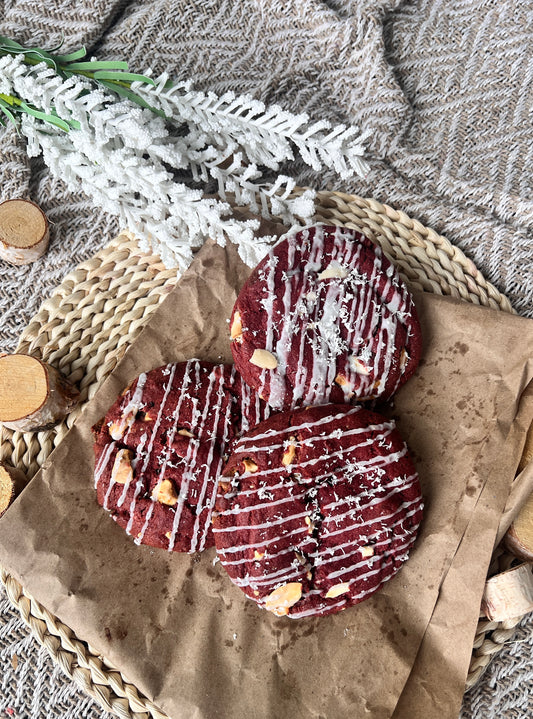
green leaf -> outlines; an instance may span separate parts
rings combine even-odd
[[[53,67],[57,72],[57,64],[53,56],[48,51],[38,48],[26,48],[16,42],[4,37],[0,37],[0,52],[11,54],[11,55],[22,54],[26,57],[34,55],[37,56],[38,60],[44,62],[49,66]]]
[[[0,112],[7,117],[10,122],[14,125],[18,133],[18,123],[14,115],[11,111],[7,103],[2,99],[0,99]]]
[[[124,82],[140,81],[155,86],[154,80],[144,75],[126,72],[104,71],[96,71],[94,74],[94,80],[114,80]]]
[[[10,95],[6,95],[2,93],[0,93],[0,101],[4,101],[2,102],[7,103],[11,106],[13,106],[17,103],[15,103],[15,99],[14,97]]]
[[[63,55],[57,55],[56,60],[61,64],[72,63],[85,57],[87,53],[85,46],[84,46],[78,50],[74,51],[71,53]]]
[[[68,69],[75,72],[82,71],[87,71],[91,72],[101,70],[128,70],[128,64],[124,61],[95,61],[75,62],[69,64]]]
[[[86,51],[85,47],[67,54],[59,55],[54,54],[62,47],[64,41],[63,39],[53,48],[46,50],[42,48],[34,47],[26,47],[11,39],[4,36],[0,36],[0,50],[12,54],[35,55],[40,60],[53,67],[57,71],[57,64],[73,62],[86,56]]]
[[[120,96],[130,100],[142,107],[150,110],[159,116],[165,118],[164,112],[153,107],[143,98],[137,95],[129,88],[111,81],[103,80],[99,80],[99,83],[111,90]]]
[[[12,50],[23,50],[24,48],[20,44],[13,40],[7,37],[0,35],[0,46],[3,47],[8,48]]]
[[[23,111],[47,123],[58,127],[68,133],[70,126],[67,122],[53,114],[50,114],[40,111],[24,102],[22,102],[20,106]]]
[[[24,49],[22,49],[7,47],[0,45],[0,51],[5,54],[15,55],[24,53]]]
[[[25,56],[32,55],[37,56],[38,59],[46,63],[48,66],[53,67],[56,73],[58,69],[57,64],[53,56],[48,52],[44,50],[37,48],[24,48],[23,52]]]

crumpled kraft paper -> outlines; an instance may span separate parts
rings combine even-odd
[[[393,715],[393,719],[426,719],[433,716],[458,717],[472,652],[473,639],[477,627],[480,598],[493,550],[499,543],[522,504],[533,490],[533,461],[512,481],[510,492],[505,496],[508,478],[514,476],[522,451],[525,438],[532,421],[533,396],[533,346],[530,331],[521,343],[524,365],[520,359],[512,368],[514,358],[510,358],[509,371],[524,369],[524,381],[528,383],[515,404],[505,393],[499,394],[495,412],[498,421],[515,413],[506,439],[502,441],[500,453],[496,458],[492,453],[483,453],[479,460],[479,472],[487,478],[478,498],[468,526],[447,573],[442,580],[438,601],[426,631],[411,673]],[[499,522],[495,521],[499,511]]]
[[[136,545],[96,503],[93,482],[93,454],[90,427],[103,416],[120,391],[140,373],[167,362],[194,358],[231,362],[227,322],[238,291],[250,270],[241,263],[234,248],[208,244],[201,249],[195,260],[37,476],[0,521],[0,561],[33,596],[122,671],[127,678],[174,719],[254,718],[329,719],[390,718],[407,681],[417,669],[416,659],[432,623],[445,607],[445,626],[462,628],[440,643],[439,663],[453,665],[454,673],[465,676],[464,656],[471,648],[488,560],[518,459],[520,440],[515,417],[533,413],[531,400],[525,409],[519,401],[532,376],[533,322],[427,294],[416,295],[424,337],[424,354],[419,368],[388,409],[413,452],[427,506],[421,532],[408,562],[382,590],[364,603],[333,616],[295,620],[268,614],[250,601],[229,581],[212,550],[192,557]],[[447,580],[458,571],[461,577],[470,576],[465,600],[450,613],[442,603]],[[455,716],[458,688],[439,705],[439,717]],[[482,523],[475,511],[482,504],[484,508]]]

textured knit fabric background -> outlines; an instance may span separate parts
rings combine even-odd
[[[471,258],[485,276],[508,296],[519,313],[533,318],[533,195],[532,191],[533,3],[522,0],[422,0],[413,3],[396,0],[157,0],[0,1],[0,34],[52,48],[63,35],[65,53],[83,44],[100,59],[128,59],[133,71],[166,69],[174,79],[193,79],[197,88],[249,94],[292,111],[372,130],[367,156],[371,169],[366,179],[342,183],[332,173],[320,176],[297,167],[298,184],[371,196],[404,211],[448,237]],[[16,268],[0,263],[0,350],[13,351],[21,330],[67,272],[106,244],[118,229],[116,221],[92,205],[81,193],[72,193],[38,161],[27,161],[24,144],[12,130],[0,131],[0,199],[27,196],[41,205],[53,224],[48,255],[31,266]],[[0,716],[92,718],[107,716],[68,681],[31,639],[0,590]],[[465,696],[461,719],[524,719],[533,715],[533,621],[526,617],[511,644],[495,659],[479,684]],[[12,668],[12,655],[18,655],[18,667]]]

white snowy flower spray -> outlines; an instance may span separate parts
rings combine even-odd
[[[56,55],[38,48],[24,48],[13,41],[0,36],[0,115],[14,122],[26,138],[29,156],[42,155],[51,172],[75,191],[80,189],[105,211],[119,217],[123,226],[136,234],[144,250],[157,252],[167,267],[177,266],[180,273],[190,264],[195,250],[209,237],[223,245],[228,239],[237,245],[242,258],[250,267],[258,263],[276,238],[257,236],[259,221],[236,219],[232,206],[248,207],[253,214],[280,218],[286,225],[309,224],[314,213],[314,190],[294,194],[295,180],[280,174],[272,184],[265,181],[263,170],[277,171],[282,163],[295,158],[295,152],[314,169],[331,168],[343,178],[365,173],[364,139],[355,128],[331,127],[324,121],[312,123],[306,115],[294,115],[278,107],[267,108],[256,99],[227,93],[221,96],[194,91],[189,83],[171,83],[166,73],[154,79],[129,73],[124,62],[79,61],[86,54],[83,49],[69,55]],[[205,196],[199,187],[215,180],[219,198]]]

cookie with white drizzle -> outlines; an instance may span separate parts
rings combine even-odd
[[[192,553],[213,545],[211,514],[216,494],[217,481],[225,460],[229,444],[233,438],[269,415],[268,407],[242,380],[233,366],[192,361],[169,364],[140,375],[115,403],[95,429],[95,486],[98,503],[111,513],[113,518],[136,542],[175,551]]]
[[[381,249],[360,233],[351,229],[318,224],[286,235],[255,268],[239,294],[230,319],[231,348],[236,366],[243,377],[273,408],[279,410],[330,402],[339,403],[389,397],[412,375],[419,361],[421,346],[420,328],[413,300],[394,265],[385,257]]]
[[[275,414],[235,441],[233,451],[224,470],[212,519],[217,553],[231,580],[262,608],[294,618],[334,613],[360,602],[373,594],[401,568],[415,540],[422,517],[423,505],[418,477],[406,445],[392,421],[358,406],[322,405]]]

